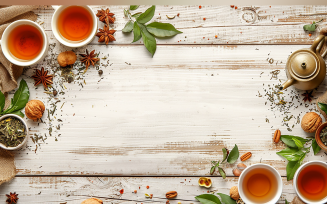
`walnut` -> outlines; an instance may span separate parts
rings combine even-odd
[[[57,60],[60,66],[62,67],[66,67],[68,65],[74,64],[77,58],[76,54],[72,51],[67,51],[60,53],[57,58]]]
[[[293,201],[290,203],[295,204],[306,204],[297,196],[295,197],[294,197]]]
[[[238,187],[237,186],[233,186],[230,190],[230,197],[235,200],[238,200],[240,197],[238,190]]]
[[[30,100],[26,105],[25,109],[25,113],[28,118],[34,120],[32,121],[36,121],[41,118],[45,110],[45,106],[44,106],[43,102],[42,102],[38,100]]]
[[[103,201],[99,199],[95,198],[91,198],[86,200],[85,200],[80,204],[103,204]]]
[[[315,132],[322,123],[322,119],[317,113],[313,112],[309,112],[304,115],[302,119],[301,124],[302,129],[306,132],[312,133]]]

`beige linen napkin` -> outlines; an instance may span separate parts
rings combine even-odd
[[[0,40],[6,27],[12,22],[21,19],[26,19],[34,21],[37,19],[37,15],[31,10],[38,8],[38,6],[28,5],[20,6],[0,6]],[[23,67],[18,66],[14,65],[7,60],[4,56],[2,52],[0,46],[0,88],[1,92],[7,95],[7,92],[11,91],[17,87],[17,80],[21,75],[23,71]],[[16,173],[16,169],[14,161],[14,156],[11,152],[4,150],[0,148],[0,185],[3,183],[8,181],[15,177]]]

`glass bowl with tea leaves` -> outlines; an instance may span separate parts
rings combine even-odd
[[[7,150],[17,150],[21,148],[24,144],[26,144],[28,137],[28,127],[26,123],[20,116],[12,114],[8,114],[1,117],[0,118],[0,147]]]
[[[320,148],[324,150],[326,153],[327,151],[327,122],[326,122],[322,124],[321,124],[317,130],[315,134],[315,139]]]

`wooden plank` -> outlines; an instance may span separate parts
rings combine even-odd
[[[288,132],[286,126],[282,126],[285,115],[277,111],[270,110],[270,104],[265,105],[266,97],[258,97],[258,92],[264,96],[264,90],[277,83],[270,72],[277,69],[281,70],[279,77],[282,81],[286,79],[283,69],[288,55],[293,51],[303,47],[303,45],[273,46],[260,45],[218,46],[207,45],[189,46],[159,46],[153,59],[143,46],[88,46],[89,50],[96,49],[100,58],[110,55],[108,59],[102,60],[100,68],[105,73],[100,78],[97,70],[91,66],[82,78],[72,83],[63,82],[57,71],[54,86],[58,92],[66,92],[56,99],[46,94],[41,86],[33,88],[33,81],[30,77],[34,71],[29,68],[23,77],[29,85],[32,99],[38,99],[44,102],[48,110],[52,111],[51,103],[60,100],[50,122],[47,111],[43,117],[44,123],[35,123],[29,120],[31,134],[48,134],[48,139],[36,150],[32,140],[28,140],[28,147],[16,153],[16,163],[19,175],[170,175],[208,175],[211,161],[221,159],[223,146],[230,149],[237,143],[241,154],[249,151],[253,153],[253,157],[244,163],[248,165],[260,162],[272,165],[285,177],[286,162],[275,153],[283,148],[282,144],[275,145],[272,141],[272,134],[276,128],[280,128],[283,134],[307,136],[293,118],[289,123],[294,125],[293,132]],[[292,114],[301,116],[315,106],[314,101],[306,107],[300,99],[293,104],[300,106],[296,110],[291,109]],[[42,66],[53,71],[57,65],[55,60],[48,59],[36,67]],[[290,96],[303,93],[291,88],[285,92],[285,101],[291,100]],[[58,45],[50,52],[49,56],[55,55],[67,48]],[[325,160],[325,155],[313,156],[311,152],[305,160]],[[326,89],[326,82],[313,93],[316,97]],[[227,175],[231,176],[234,165],[225,165]],[[76,53],[84,53],[84,48],[76,49]],[[49,137],[49,127],[53,128],[52,137]],[[271,58],[275,59],[273,65],[267,61]],[[59,124],[60,130],[55,129]],[[47,64],[53,64],[50,68]]]
[[[225,6],[203,6],[200,10],[198,6],[157,6],[155,15],[153,19],[165,23],[172,23],[175,27],[184,33],[168,39],[158,39],[157,44],[264,44],[311,44],[319,32],[314,32],[311,38],[307,32],[303,32],[303,25],[325,18],[327,11],[326,5],[315,6],[306,6],[302,5],[286,6],[240,6],[236,10],[227,5]],[[111,44],[131,44],[133,37],[131,34],[123,34],[121,31],[127,22],[122,11],[129,6],[109,6],[111,10],[116,16],[116,22],[111,26],[118,31],[115,33],[116,41]],[[41,9],[36,11],[39,16],[38,22],[42,24],[46,30],[51,30],[51,18],[54,10],[45,10]],[[94,11],[103,8],[107,8],[107,6],[93,6]],[[179,17],[176,16],[173,20],[169,20],[165,15],[172,16],[179,14]],[[327,24],[322,21],[317,29],[318,31]],[[136,12],[145,10],[147,6],[141,6]],[[91,44],[98,44],[96,38]],[[101,28],[104,23],[99,23]]]
[[[16,191],[19,195],[19,203],[30,203],[37,204],[39,203],[56,204],[60,203],[79,204],[84,200],[93,196],[101,198],[106,203],[165,203],[167,199],[165,197],[166,192],[174,190],[178,192],[176,199],[171,199],[169,203],[177,204],[177,202],[186,203],[199,203],[195,200],[195,196],[209,192],[218,192],[228,194],[231,187],[237,185],[237,178],[230,177],[225,180],[217,177],[212,177],[213,186],[209,189],[197,186],[198,177],[132,177],[24,177],[26,178],[18,177],[8,183],[1,185],[0,190],[0,200],[5,200],[5,194]],[[292,182],[288,182],[283,178],[284,183],[282,196],[280,199],[279,204],[285,203],[285,199],[291,201],[295,195],[292,185]],[[145,198],[145,193],[149,194],[153,194],[153,199],[149,199]],[[124,189],[124,195],[119,193],[120,189]],[[135,195],[134,190],[138,190]],[[149,185],[149,189],[145,188]]]

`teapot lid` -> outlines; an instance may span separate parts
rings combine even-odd
[[[315,74],[317,69],[318,64],[318,60],[316,56],[308,50],[301,50],[297,51],[290,56],[289,62],[290,68],[295,75],[301,78],[308,78]]]

